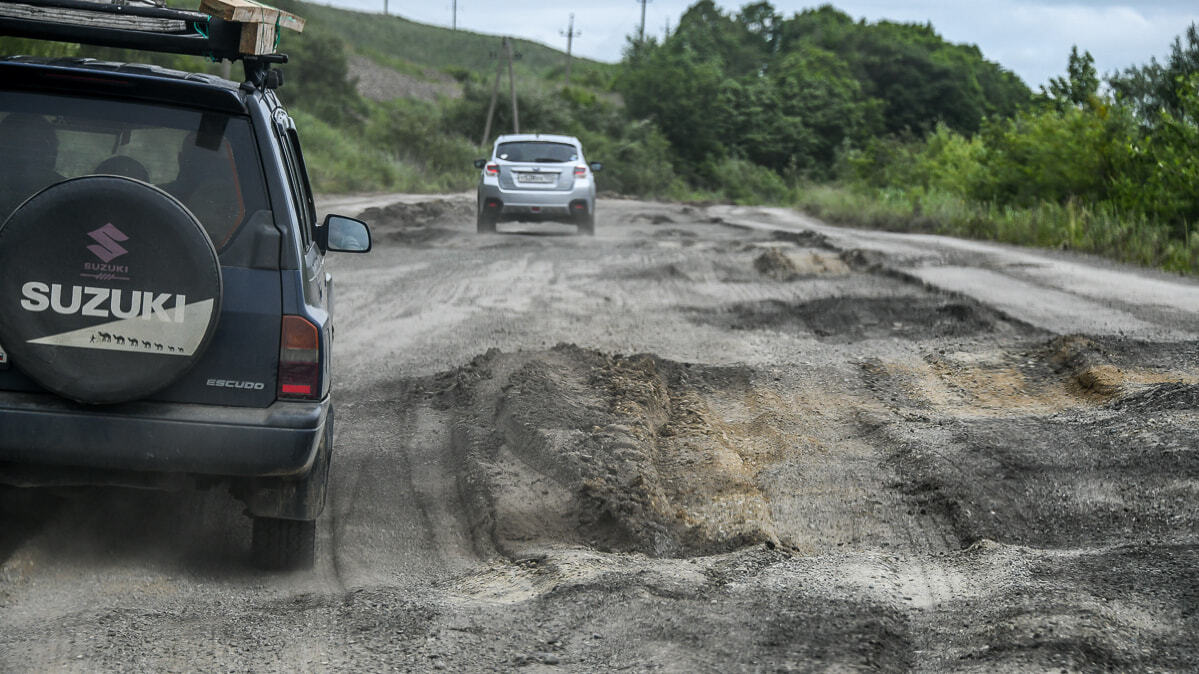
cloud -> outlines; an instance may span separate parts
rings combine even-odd
[[[1158,1],[1141,2],[1134,5],[1124,2],[1031,2],[1027,0],[999,0],[983,3],[955,3],[927,0],[900,4],[875,0],[848,0],[835,4],[851,15],[873,21],[885,18],[902,21],[931,22],[936,30],[948,41],[977,44],[987,58],[1013,71],[1035,88],[1064,73],[1071,45],[1090,51],[1096,60],[1096,68],[1103,74],[1146,63],[1153,56],[1161,57],[1168,52],[1170,43],[1192,22],[1199,22],[1199,12],[1193,3]]]
[[[832,4],[856,18],[930,23],[950,42],[977,44],[987,58],[1017,73],[1033,88],[1064,72],[1071,45],[1091,52],[1101,75],[1148,62],[1151,56],[1164,57],[1173,39],[1199,18],[1199,8],[1193,0],[1143,0],[1132,4],[1126,0],[1070,1],[993,0],[986,2],[951,0],[911,0],[903,3],[892,0],[834,0]],[[575,27],[583,33],[574,43],[575,54],[604,61],[618,61],[627,36],[636,32],[642,10],[638,0],[590,0],[576,5],[555,0],[458,0],[458,26],[465,30],[497,35],[513,35],[565,50],[566,40],[562,35],[572,11],[576,14]],[[452,0],[442,0],[423,4],[391,0],[390,11],[415,21],[445,26],[450,25]],[[646,7],[646,33],[661,36],[665,24],[674,25],[694,0],[653,0]],[[773,0],[777,10],[786,16],[820,4],[823,0]],[[328,4],[365,11],[382,12],[383,0],[334,0]],[[748,1],[717,1],[726,12],[734,13]]]

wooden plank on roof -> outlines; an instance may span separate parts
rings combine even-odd
[[[302,18],[293,14],[253,0],[202,0],[199,11],[230,21],[246,23],[261,23],[302,32],[306,21]]]
[[[278,43],[278,28],[287,28],[301,33],[306,21],[300,17],[253,0],[202,0],[199,11],[215,16],[227,21],[242,23],[239,49],[241,53],[257,55],[273,53]]]
[[[154,18],[96,12],[83,9],[46,7],[28,5],[16,2],[0,2],[0,16],[6,16],[15,18],[105,28],[171,33],[186,33],[191,31],[186,22],[172,19]]]

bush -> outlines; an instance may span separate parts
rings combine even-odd
[[[604,162],[604,170],[597,179],[599,186],[603,191],[647,197],[667,197],[676,195],[685,190],[674,170],[669,143],[653,124],[643,121],[630,124],[620,137],[614,138],[599,132],[582,131],[579,136],[584,145],[589,160]]]
[[[1087,204],[1071,201],[1061,204],[1043,201],[1026,208],[980,202],[944,191],[895,188],[878,189],[858,186],[806,184],[793,191],[793,205],[810,214],[836,223],[902,231],[920,231],[1095,253],[1116,259],[1182,273],[1199,273],[1199,236],[1179,238],[1170,228],[1144,216],[1123,212],[1111,203]]]
[[[728,199],[737,203],[781,203],[787,200],[791,192],[778,174],[767,168],[742,159],[725,158],[718,161],[710,160],[701,167],[702,186],[723,195]]]
[[[293,109],[292,115],[302,142],[310,176],[315,191],[329,193],[395,189],[399,183],[400,172],[396,162],[384,152],[353,136],[333,127],[310,113]]]
[[[394,158],[420,167],[432,173],[440,174],[438,181],[445,179],[454,184],[455,175],[459,180],[473,175],[472,162],[480,153],[479,149],[466,137],[445,132],[440,109],[437,105],[423,101],[400,99],[392,102],[373,105],[364,136],[373,146],[391,154]]]

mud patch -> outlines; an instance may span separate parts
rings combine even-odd
[[[984,538],[1006,543],[1054,548],[1119,544],[1130,541],[1199,541],[1199,515],[1191,506],[1199,497],[1199,454],[1192,439],[1199,433],[1199,415],[1193,403],[1199,396],[1199,373],[1192,369],[1168,371],[1145,367],[1141,345],[1067,337],[1004,351],[928,354],[917,364],[869,362],[862,366],[867,386],[906,423],[882,426],[892,448],[896,472],[908,476],[905,489],[950,520],[959,538],[967,542]]]
[[[902,296],[887,298],[841,297],[795,303],[776,300],[735,304],[720,310],[695,309],[691,313],[692,321],[710,324],[734,330],[773,330],[787,332],[806,332],[823,341],[857,341],[882,338],[917,340],[941,337],[964,337],[973,335],[998,333],[1019,334],[1026,332],[1026,328],[1011,322],[986,307],[963,300],[947,299],[935,296]]]
[[[729,554],[683,560],[653,559],[570,550],[493,566],[448,586],[463,613],[485,626],[501,625],[518,633],[525,650],[500,663],[499,669],[541,664],[588,671],[721,671],[758,670],[801,671],[818,662],[822,671],[903,670],[912,668],[912,636],[903,610],[873,596],[834,596],[829,591],[837,578],[836,561],[794,560],[783,552],[756,548]],[[483,642],[488,653],[495,641],[488,632]]]
[[[670,240],[694,240],[699,237],[699,233],[689,230],[673,227],[664,229],[656,230],[653,233],[654,238]]]
[[[754,259],[753,268],[763,276],[777,281],[788,282],[811,276],[832,274],[837,275],[849,273],[849,268],[839,258],[815,251],[803,252],[787,251],[773,246]]]
[[[881,464],[885,457],[865,440],[856,412],[873,404],[844,391],[827,390],[813,382],[783,381],[743,367],[713,367],[671,361],[648,355],[615,356],[563,344],[548,351],[507,354],[493,351],[434,383],[445,407],[468,412],[459,423],[469,473],[464,491],[476,495],[477,527],[503,554],[516,558],[530,550],[580,547],[672,557],[712,554],[760,544],[812,555],[845,546],[857,549],[894,545],[935,552],[959,547],[937,519],[909,510],[901,493],[886,486],[895,480]]]
[[[630,222],[640,224],[648,224],[655,225],[672,224],[676,222],[674,218],[662,213],[638,213],[630,217]]]
[[[858,271],[875,271],[883,268],[887,259],[886,255],[879,251],[859,249],[851,249],[843,252],[840,256],[842,261],[846,263],[851,268]]]
[[[491,376],[457,393],[476,400],[479,425],[471,442],[476,478],[487,494],[490,526],[500,548],[508,551],[535,544],[580,544],[614,551],[640,551],[659,556],[714,552],[762,542],[777,543],[766,500],[754,481],[759,459],[755,450],[737,444],[698,392],[715,381],[742,388],[748,385],[748,371],[692,367],[647,356],[625,358],[561,345],[546,353],[517,355],[489,354],[476,363],[475,372],[486,370]],[[454,377],[469,380],[477,375],[460,372]],[[499,395],[489,401],[485,390]]]
[[[397,203],[382,208],[372,207],[362,212],[359,217],[371,223],[372,234],[376,239],[408,245],[427,245],[462,233],[465,223],[470,223],[474,215],[472,203],[461,200],[437,200],[415,204]]]
[[[916,669],[925,671],[1187,671],[1199,654],[1193,635],[1199,621],[1192,608],[1199,599],[1199,580],[1195,572],[1196,547],[1172,545],[1132,545],[1094,550],[1040,550],[985,541],[950,560],[953,569],[973,579],[979,592],[961,593],[940,603],[938,610],[916,617],[916,628],[933,647],[932,656]]]
[[[802,248],[816,248],[826,250],[836,250],[825,235],[810,230],[790,231],[782,231],[776,230],[772,232],[772,238],[777,241],[782,241],[790,243]]]
[[[695,275],[695,269],[686,269],[686,263],[670,263],[649,268],[640,268],[630,271],[623,276],[628,280],[645,281],[655,283],[685,281],[697,281],[701,279]]]
[[[1065,336],[1019,348],[972,351],[937,350],[916,361],[895,362],[871,359],[861,365],[868,386],[891,403],[961,418],[1042,415],[1089,408],[1111,403],[1127,407],[1151,402],[1160,409],[1169,408],[1166,398],[1179,398],[1182,407],[1189,407],[1187,390],[1193,398],[1199,379],[1199,370],[1152,369],[1113,357],[1106,348],[1083,336]]]

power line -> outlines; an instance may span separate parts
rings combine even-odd
[[[582,35],[581,31],[575,31],[573,27],[574,21],[574,13],[571,13],[569,27],[565,32],[561,31],[559,33],[568,38],[565,81],[565,85],[569,86],[571,77],[572,49],[573,38]]]

